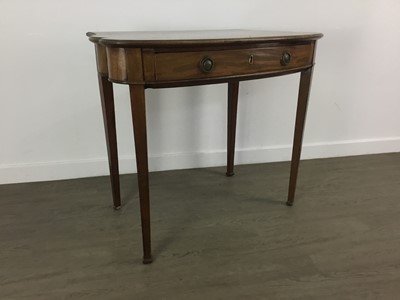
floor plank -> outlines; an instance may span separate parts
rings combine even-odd
[[[400,153],[302,161],[300,169],[296,202],[291,208],[285,206],[289,171],[289,162],[236,166],[236,176],[229,178],[224,176],[224,167],[160,172],[150,174],[152,209],[152,233],[154,264],[141,265],[141,245],[138,194],[135,175],[121,175],[123,207],[118,211],[113,211],[109,179],[105,177],[0,186],[0,299],[245,299],[398,299],[400,294],[400,170]]]

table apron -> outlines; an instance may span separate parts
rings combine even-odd
[[[169,87],[208,84],[261,78],[284,75],[305,70],[313,66],[315,47],[315,40],[308,43],[298,44],[249,45],[245,48],[235,49],[230,48],[222,49],[220,45],[213,50],[209,47],[204,50],[200,48],[192,49],[173,49],[167,53],[164,48],[160,53],[157,49],[141,48],[126,48],[106,47],[96,43],[96,51],[98,72],[108,77],[111,82],[126,84],[142,84],[148,87]],[[209,70],[201,65],[206,59]]]

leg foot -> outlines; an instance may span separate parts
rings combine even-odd
[[[235,175],[235,173],[233,172],[226,172],[226,176],[229,177],[231,177]]]
[[[151,264],[153,262],[153,258],[151,256],[146,258],[144,256],[143,260],[143,264]]]

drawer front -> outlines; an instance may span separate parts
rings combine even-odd
[[[282,71],[304,67],[312,64],[313,48],[311,44],[306,45],[286,46],[230,50],[187,52],[157,53],[155,56],[155,79],[158,81],[169,81],[191,79],[196,79],[255,74],[277,71]]]

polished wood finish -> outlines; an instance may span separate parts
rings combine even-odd
[[[237,116],[238,98],[239,84],[238,80],[233,82],[228,82],[228,105],[227,128],[227,170],[226,174],[228,177],[234,175],[234,156],[235,148],[236,126]]]
[[[103,46],[99,44],[95,44],[96,58],[97,67],[98,73],[99,73],[105,76],[108,76],[108,69],[107,60],[106,47]]]
[[[312,44],[305,45],[287,46],[281,47],[255,48],[231,50],[208,51],[188,52],[180,53],[182,52],[162,53],[156,54],[155,61],[155,75],[156,81],[162,81],[219,77],[253,74],[282,70],[288,70],[303,67],[310,66],[312,62]],[[205,57],[210,57],[214,62],[215,66],[211,72],[203,73],[200,67],[200,61]],[[284,67],[281,63],[282,54],[286,51],[292,53],[292,61]]]
[[[312,79],[313,68],[309,68],[301,73],[296,116],[295,125],[294,139],[293,144],[291,166],[288,197],[287,204],[288,206],[292,206],[294,201],[297,179],[299,165],[301,153],[303,135],[308,103],[309,96],[311,83]]]
[[[118,158],[117,141],[116,131],[115,114],[114,103],[113,90],[112,83],[108,81],[108,77],[105,76],[99,72],[98,76],[101,100],[103,115],[107,148],[107,150],[109,161],[109,165],[111,184],[113,199],[113,204],[115,209],[119,209],[121,205],[120,191],[119,174]]]
[[[293,204],[300,157],[303,132],[315,53],[316,40],[323,36],[318,33],[302,33],[235,30],[223,31],[163,32],[114,32],[88,33],[89,39],[95,43],[97,60],[107,140],[109,151],[110,171],[112,179],[114,206],[120,205],[118,175],[118,163],[116,149],[114,106],[111,83],[107,81],[129,84],[135,142],[143,241],[143,263],[152,263],[150,235],[150,210],[145,102],[145,88],[175,87],[201,84],[228,83],[228,101],[227,176],[234,175],[234,154],[239,81],[283,75],[297,72],[301,72],[300,88],[298,102],[289,189],[288,206]]]
[[[308,33],[281,31],[251,30],[197,30],[193,31],[141,31],[103,32],[87,32],[90,41],[104,45],[108,47],[132,48],[139,47],[179,47],[212,46],[212,47],[224,45],[228,46],[267,43],[307,42],[320,39],[323,35],[320,33]]]
[[[145,93],[143,85],[129,85],[130,91],[132,115],[134,132],[136,159],[138,179],[139,195],[141,215],[142,234],[143,246],[143,263],[147,264],[152,262],[150,234],[150,215],[149,192],[148,163],[147,142],[146,123],[145,100]]]
[[[127,70],[127,64],[126,53],[125,49],[121,48],[106,48],[107,57],[108,75],[111,80],[124,81],[128,81]]]
[[[145,92],[145,88],[143,84],[131,84],[129,85],[133,126],[135,146],[136,160],[138,178],[139,196],[141,217],[143,252],[143,263],[148,264],[152,262],[151,247],[150,218],[150,203],[149,188],[147,134]],[[126,54],[126,64],[128,72],[128,78],[135,82],[143,82],[142,55],[141,49],[132,48],[125,50]]]
[[[314,42],[305,45],[291,44],[280,46],[255,45],[251,48],[239,49],[234,50],[224,47],[217,51],[213,50],[201,51],[183,51],[183,49],[173,49],[171,53],[161,49],[116,48],[106,47],[108,72],[109,79],[114,82],[131,84],[144,83],[133,76],[143,73],[143,79],[146,87],[155,88],[161,86],[176,86],[225,82],[230,79],[246,80],[281,75],[300,71],[313,65]],[[201,70],[200,61],[206,57],[213,59],[215,66],[212,71],[205,73]],[[132,54],[142,57],[143,63],[136,65],[127,63],[131,60]],[[291,61],[286,65],[282,65],[281,59],[283,54],[287,52],[291,54]]]

